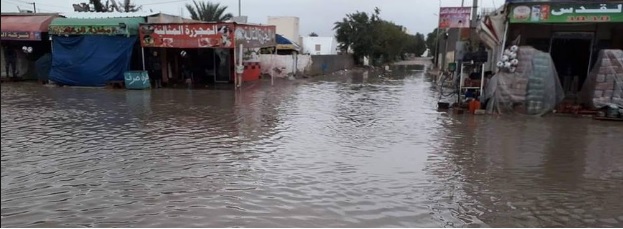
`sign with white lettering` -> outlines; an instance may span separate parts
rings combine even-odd
[[[41,40],[41,33],[39,32],[18,32],[6,31],[2,31],[1,34],[0,39],[5,40]]]
[[[181,48],[233,48],[233,24],[215,23],[168,23],[166,24],[144,24],[140,25],[139,34],[142,47],[158,47]]]
[[[276,46],[276,26],[250,25],[236,25],[235,33],[235,37],[236,45],[242,44],[244,48],[258,48]]]
[[[536,4],[522,5],[524,4],[513,5],[510,14],[510,23],[566,23],[589,22],[623,22],[623,4],[609,4],[605,3],[597,4],[592,3],[586,4]]]
[[[150,83],[150,79],[147,72],[145,71],[128,71],[130,72],[125,72],[124,75],[125,85],[126,89],[145,89],[150,88],[151,84]]]

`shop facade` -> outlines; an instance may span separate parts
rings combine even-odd
[[[142,53],[137,41],[139,24],[145,22],[145,18],[133,17],[127,18],[97,18],[93,19],[67,18],[57,18],[52,21],[49,27],[52,45],[52,64],[50,74],[50,80],[60,85],[77,86],[103,86],[112,81],[124,81],[124,73],[130,70],[142,70]]]
[[[195,85],[205,85],[221,83],[237,83],[259,79],[261,72],[259,65],[259,48],[275,45],[275,27],[232,23],[147,23],[141,25],[139,31],[141,45],[147,54],[159,55],[160,64],[155,65],[147,64],[149,66],[160,66],[162,81],[165,85],[173,85],[186,84],[190,82]],[[236,65],[242,65],[244,69],[240,77],[236,77]]]
[[[45,59],[49,59],[51,50],[48,35],[48,27],[52,20],[58,16],[58,14],[15,13],[2,13],[1,18],[1,45],[2,65],[1,69],[3,78],[8,77],[15,77],[23,79],[35,79],[46,80],[47,76]]]
[[[598,3],[594,1],[533,1],[509,0],[507,9],[508,15],[508,27],[506,31],[506,45],[516,42],[520,45],[527,45],[550,54],[554,62],[556,70],[565,93],[569,97],[577,96],[595,63],[600,50],[609,49],[623,49],[623,1],[613,1]]]

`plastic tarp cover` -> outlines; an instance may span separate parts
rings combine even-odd
[[[519,60],[515,73],[499,72],[492,77],[487,85],[484,96],[484,100],[487,105],[486,110],[490,113],[505,113],[516,112],[531,115],[542,115],[551,111],[564,99],[564,92],[559,79],[552,59],[549,54],[535,49],[529,46],[523,46],[519,48],[517,60]]]
[[[580,94],[582,104],[591,108],[601,108],[613,104],[623,108],[623,50],[604,49],[599,52],[598,58],[595,64],[583,86]]]
[[[131,58],[133,47],[137,39],[135,36],[126,37],[118,36],[72,36],[68,37],[60,36],[54,36],[53,41],[53,47],[52,64],[49,79],[59,84],[73,86],[105,86],[107,82],[111,81],[124,80],[124,72],[128,71],[131,62]]]

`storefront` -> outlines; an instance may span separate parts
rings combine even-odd
[[[623,2],[612,1],[608,3],[594,3],[594,1],[535,1],[509,0],[508,15],[507,45],[518,40],[520,45],[527,45],[546,52],[550,53],[566,95],[572,97],[578,94],[594,64],[600,49],[623,49]]]
[[[145,22],[144,18],[110,18],[92,19],[58,18],[52,21],[49,28],[52,42],[52,65],[50,73],[50,80],[62,85],[77,86],[103,86],[112,81],[120,81],[124,79],[124,73],[130,70],[142,70],[142,53],[137,41],[139,23]]]
[[[219,83],[233,83],[237,81],[235,70],[236,63],[246,66],[240,81],[249,81],[259,79],[260,74],[258,52],[259,47],[274,46],[274,26],[260,26],[229,23],[150,23],[140,25],[140,38],[141,46],[145,48],[145,53],[149,55],[159,55],[160,64],[147,66],[161,66],[162,80],[165,85],[178,85],[190,82],[194,85],[205,85]],[[235,56],[243,54],[241,58],[236,59]]]
[[[2,13],[1,20],[1,42],[2,68],[1,66],[2,77],[15,77],[25,79],[37,79],[37,74],[42,81],[47,77],[47,73],[40,68],[38,63],[44,60],[47,55],[49,59],[50,45],[48,37],[48,27],[52,20],[58,16],[57,14],[46,14]]]

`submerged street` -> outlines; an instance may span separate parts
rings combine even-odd
[[[438,95],[421,71],[407,71],[390,77],[369,76],[366,80],[360,73],[291,81],[279,81],[274,85],[245,85],[237,97],[232,90],[203,90],[161,89],[149,91],[112,90],[85,88],[53,88],[27,83],[3,84],[1,108],[1,227],[391,227],[623,227],[623,126],[618,123],[552,116],[540,118],[518,115],[484,116],[452,115],[436,111]]]

